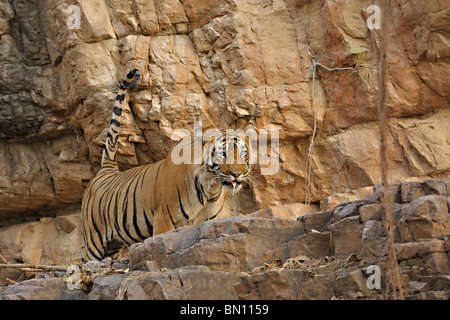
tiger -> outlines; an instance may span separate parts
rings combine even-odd
[[[147,238],[187,225],[195,225],[216,218],[224,207],[227,192],[237,192],[248,179],[251,172],[251,166],[249,162],[250,146],[248,137],[239,130],[231,134],[219,132],[208,139],[195,138],[190,142],[184,139],[178,142],[174,147],[181,143],[189,143],[193,151],[201,145],[202,158],[200,162],[175,164],[170,155],[158,162],[139,166],[123,171],[119,169],[117,157],[120,122],[124,101],[129,90],[136,86],[141,75],[137,69],[132,69],[121,84],[115,102],[103,151],[100,170],[87,186],[82,200],[81,213],[81,226],[84,245],[82,252],[82,260],[101,260],[118,252],[121,248],[143,241]]]

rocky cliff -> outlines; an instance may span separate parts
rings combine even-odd
[[[450,115],[448,78],[450,73],[450,9],[444,0],[412,2],[404,0],[390,1],[386,17],[379,17],[368,9],[371,1],[243,0],[153,0],[114,1],[108,0],[1,0],[0,5],[0,223],[0,250],[9,261],[36,263],[58,263],[79,257],[78,211],[84,188],[97,171],[115,96],[120,81],[130,68],[139,68],[143,76],[129,100],[130,107],[124,110],[118,158],[122,169],[163,159],[167,155],[175,129],[193,130],[195,121],[201,120],[204,128],[240,128],[251,119],[258,129],[279,129],[279,166],[275,175],[258,174],[258,165],[249,187],[237,198],[237,212],[247,214],[259,209],[280,207],[298,216],[317,210],[327,211],[342,202],[364,198],[381,179],[376,101],[379,92],[376,67],[380,34],[387,36],[387,99],[389,118],[388,164],[390,183],[450,177]],[[305,168],[316,119],[316,136],[311,148],[311,176]],[[376,30],[377,19],[386,19],[385,29]],[[324,66],[331,68],[353,67],[353,70],[328,71]],[[313,100],[313,65],[317,68]]]
[[[0,287],[0,299],[171,299],[239,299],[243,300],[266,299],[380,299],[390,292],[387,280],[389,270],[383,212],[380,202],[381,189],[377,186],[366,198],[341,204],[329,210],[308,214],[296,219],[283,207],[260,210],[249,215],[209,221],[200,225],[184,227],[152,237],[130,247],[130,259],[123,259],[111,265],[111,260],[91,261],[81,266],[68,284],[68,273],[50,273],[6,287]],[[403,296],[409,299],[450,299],[450,293],[450,197],[450,179],[433,179],[423,182],[411,182],[392,185],[390,189],[394,202],[396,249]]]

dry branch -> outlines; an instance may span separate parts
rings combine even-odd
[[[7,260],[5,259],[1,253],[0,254],[0,259],[4,264],[8,264]]]
[[[377,101],[378,105],[380,136],[380,162],[381,168],[382,192],[381,202],[384,214],[383,217],[385,224],[388,253],[388,261],[389,271],[387,274],[387,279],[386,298],[388,298],[389,286],[392,290],[392,295],[394,299],[404,299],[403,295],[394,243],[394,227],[395,225],[393,211],[393,199],[389,188],[388,173],[388,162],[387,158],[389,134],[388,117],[387,92],[387,72],[386,59],[388,42],[387,41],[388,34],[387,25],[387,19],[390,18],[389,14],[388,1],[380,0],[382,25],[378,35],[379,40],[378,63],[379,101]],[[376,48],[376,42],[372,36],[373,47]]]
[[[45,265],[33,264],[29,264],[23,263],[25,264],[0,264],[0,269],[7,268],[22,269],[26,269],[25,271],[41,272],[56,271],[67,271],[67,267],[65,266],[57,266]]]

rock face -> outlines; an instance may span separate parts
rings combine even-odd
[[[278,211],[273,207],[270,218],[267,212],[259,211],[249,216],[239,216],[205,222],[201,225],[184,227],[152,237],[130,248],[130,259],[122,262],[121,268],[130,268],[128,273],[102,276],[95,278],[89,291],[63,289],[63,280],[55,278],[27,280],[21,283],[0,289],[0,299],[200,299],[381,299],[386,291],[386,274],[388,270],[385,231],[380,201],[380,189],[378,185],[366,198],[342,204],[326,211],[311,213],[295,219],[281,219],[276,215],[285,216],[285,207]],[[433,179],[422,182],[412,182],[393,185],[390,190],[395,200],[395,242],[401,282],[405,297],[411,299],[450,299],[450,196],[450,179]]]
[[[45,217],[37,221],[13,225],[8,227],[0,228],[0,253],[7,262],[12,263],[43,264],[50,265],[54,264],[61,265],[68,265],[79,261],[82,244],[82,238],[80,230],[79,208],[73,208],[65,210],[55,217]],[[8,284],[7,278],[17,281],[34,275],[15,269],[0,269],[0,286]]]
[[[250,209],[305,201],[305,161],[313,128],[311,51],[319,62],[327,66],[375,65],[379,31],[367,29],[367,21],[376,22],[363,1],[258,1],[138,0],[127,3],[105,0],[56,1],[52,0],[7,1],[0,5],[0,224],[14,223],[28,217],[36,219],[68,205],[80,203],[86,185],[98,168],[113,101],[119,82],[130,68],[140,68],[143,78],[130,99],[131,109],[125,110],[119,149],[119,159],[122,169],[165,158],[172,142],[171,138],[176,128],[192,131],[195,120],[202,120],[203,128],[239,128],[252,119],[258,129],[279,129],[279,161],[277,175],[254,175],[245,201]],[[413,6],[407,0],[389,3],[386,30],[380,31],[389,38],[387,62],[388,76],[388,98],[390,122],[389,161],[391,182],[449,176],[449,89],[446,85],[450,71],[448,8],[445,2],[435,0]],[[377,117],[375,102],[378,91],[376,69],[358,67],[358,72],[344,71],[331,72],[319,67],[314,95],[317,124],[317,135],[312,151],[311,201],[322,204],[322,209],[330,208],[344,200],[356,199],[367,193],[369,188],[380,181]],[[366,47],[366,51],[358,55],[349,53],[354,46]]]
[[[446,179],[450,176],[450,90],[447,85],[450,72],[450,39],[449,8],[445,1],[435,0],[412,4],[406,0],[390,1],[384,17],[369,11],[367,1],[219,0],[208,1],[190,0],[6,0],[0,1],[0,251],[9,262],[58,263],[79,257],[80,242],[78,212],[85,187],[98,169],[118,83],[132,67],[143,73],[139,85],[129,98],[129,108],[124,109],[119,142],[119,164],[123,169],[164,159],[182,128],[192,133],[195,121],[201,121],[203,128],[238,129],[253,120],[262,141],[264,129],[278,130],[278,148],[268,154],[260,144],[260,154],[273,157],[271,162],[260,156],[250,183],[237,197],[232,197],[222,217],[247,214],[176,231],[150,239],[133,249],[131,264],[138,273],[122,297],[201,297],[199,292],[190,291],[182,283],[195,283],[194,279],[215,279],[228,288],[227,297],[375,297],[375,291],[364,290],[362,266],[370,266],[368,256],[378,259],[383,251],[383,229],[377,199],[362,200],[381,179],[376,101],[379,92],[376,65],[380,36],[387,36],[387,99],[389,118],[388,164],[390,182],[395,185],[400,263],[407,270],[403,279],[413,292],[449,296],[443,285],[448,264],[448,216],[443,215],[448,196]],[[294,262],[313,269],[314,279],[303,269],[276,269],[271,259],[279,259],[283,264],[300,255],[311,259]],[[356,73],[350,70],[329,71],[318,65],[312,93],[312,57],[329,68],[359,66]],[[101,290],[107,278],[96,283],[89,297],[113,297]],[[6,277],[17,279],[24,275],[2,270],[0,284],[6,284]],[[145,274],[156,268],[170,268],[155,279]],[[342,263],[347,266],[339,276],[325,274]],[[247,274],[266,263],[273,268],[262,273]],[[386,30],[368,29],[384,18]],[[306,158],[311,148],[311,176],[306,172]],[[273,280],[265,292],[259,291],[258,284],[269,280]],[[275,165],[275,175],[261,174],[267,166]],[[173,291],[161,291],[160,283],[173,284]],[[344,264],[351,252],[361,259]],[[267,242],[267,248],[253,250],[252,241],[260,245]],[[314,143],[310,148],[315,119],[317,130]],[[351,54],[354,47],[366,48],[363,53]],[[112,275],[116,284],[128,275]],[[238,253],[214,255],[215,250]],[[292,289],[292,276],[301,286]],[[294,218],[308,214],[302,222]],[[307,184],[311,186],[306,204]],[[333,254],[335,261],[324,259]],[[376,264],[383,270],[382,260]]]

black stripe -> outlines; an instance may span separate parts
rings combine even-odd
[[[156,186],[159,173],[160,169],[162,165],[162,163],[161,161],[158,167],[156,175],[154,185],[155,190],[156,188]]]
[[[124,243],[129,246],[132,244],[124,238],[121,233],[119,228],[117,218],[115,221],[115,226],[116,232],[117,234]],[[117,203],[116,201],[116,205],[114,209],[115,213],[115,216],[117,216]],[[116,200],[117,202],[117,197]]]
[[[112,177],[111,182],[105,186],[105,190],[110,194],[109,201],[106,207],[106,211],[108,226],[110,233],[109,237],[106,239],[109,241],[113,240],[114,234],[114,230],[119,234],[118,226],[117,221],[117,198],[119,194],[118,190],[120,190],[119,183],[122,175],[117,175],[117,174]],[[111,205],[115,206],[112,211]],[[113,202],[114,199],[114,204]]]
[[[120,237],[125,244],[130,245],[130,243],[122,236],[121,231],[118,224],[118,192],[115,192],[114,194],[115,198],[114,209],[113,207],[114,223],[114,227],[118,236]]]
[[[108,196],[107,192],[104,192],[101,196],[99,200],[99,204],[98,208],[99,210],[99,214],[102,219],[103,223],[105,226],[105,231],[107,231],[108,227],[107,219],[106,218],[108,215],[108,210],[110,202],[108,202],[108,208],[106,205],[102,208],[101,204],[103,201],[103,197]],[[104,180],[99,184],[98,189],[105,187],[105,190],[108,190],[110,185],[113,184],[114,180],[114,176],[107,176],[102,178]],[[106,249],[106,243],[105,245],[105,251]]]
[[[128,246],[129,246],[133,243],[128,242],[122,235],[121,233],[117,232],[117,234],[123,242],[124,243]]]
[[[137,235],[142,241],[145,240],[145,236],[143,236],[139,228],[139,226],[137,222],[137,210],[136,197],[137,187],[139,183],[139,181],[142,177],[142,174],[140,174],[135,184],[135,186],[133,194],[133,225],[135,229]]]
[[[217,195],[212,197],[212,198],[207,199],[207,202],[216,202],[220,197],[222,193],[222,188],[219,190]]]
[[[101,221],[104,226],[104,231],[106,232],[108,231],[107,224],[105,220],[105,218],[106,204],[103,208],[102,205],[103,199],[106,194],[106,192],[104,192],[101,196],[98,203],[98,214]],[[106,242],[103,246],[103,239],[101,239],[101,242],[106,253],[106,249],[107,245]],[[104,240],[106,241],[106,239]]]
[[[217,215],[221,212],[222,208],[220,208],[218,212],[213,216],[212,217],[207,219],[207,221],[214,219],[216,216],[217,218]]]
[[[115,184],[113,187],[116,191],[114,193],[115,197],[114,214],[114,226],[118,235],[127,245],[131,245],[131,243],[123,237],[121,230],[119,226],[118,211],[119,205],[118,200],[118,196],[121,192],[118,192],[124,188],[124,184],[130,179],[130,177],[134,172],[131,170],[129,170],[120,175],[119,179],[116,179]],[[124,213],[123,208],[122,209],[122,213]],[[125,228],[125,234],[127,230]],[[125,215],[126,217],[126,213],[125,211]]]
[[[214,219],[219,214],[223,208],[225,202],[223,202],[221,207],[215,215],[210,218],[205,221],[208,221]]]
[[[117,167],[116,165],[106,164],[103,166],[101,167],[103,168],[101,168],[104,173],[105,171],[105,169],[116,169]]]
[[[140,241],[132,237],[131,233],[129,231],[126,227],[127,218],[128,204],[128,198],[129,198],[128,194],[130,190],[131,185],[134,180],[135,177],[132,177],[127,189],[126,190],[124,202],[122,209],[123,213],[122,223],[123,229],[124,230],[126,235],[133,241],[136,243],[137,242],[139,242]]]
[[[195,179],[194,183],[196,190],[198,199],[201,204],[204,205],[203,196],[204,193],[203,188],[199,182],[198,180],[198,176],[196,176]]]
[[[144,212],[144,217],[147,229],[150,236],[154,235],[153,234],[153,227],[148,218],[147,219],[147,214],[144,208],[143,214]]]
[[[103,173],[98,175],[95,179],[91,180],[88,187],[87,192],[88,196],[84,205],[83,206],[83,212],[85,212],[86,220],[91,222],[90,224],[94,228],[94,232],[89,228],[82,233],[84,237],[86,245],[86,250],[93,256],[97,259],[101,259],[103,255],[106,250],[106,243],[103,243],[103,238],[95,221],[94,215],[94,211],[99,211],[98,212],[98,218],[102,221],[105,226],[108,226],[104,218],[104,213],[102,210],[102,206],[103,198],[104,194],[100,197],[98,205],[95,210],[94,205],[94,201],[96,193],[106,184],[110,184],[113,179],[109,179],[109,176]],[[101,245],[102,249],[97,245]],[[94,250],[99,253],[94,253]],[[95,241],[98,239],[98,242]]]
[[[98,247],[94,240],[92,231],[90,231],[90,242],[91,242],[89,246],[88,247],[89,251],[92,252],[92,247],[96,249],[97,252],[101,255],[102,255],[102,252]],[[97,255],[93,255],[97,257],[99,256]],[[98,237],[98,234],[97,235]]]
[[[109,200],[107,204],[105,210],[106,216],[105,218],[107,222],[107,235],[109,230],[109,236],[108,234],[106,238],[107,242],[108,242],[112,240],[114,235],[114,230],[111,224],[111,217],[110,212],[112,199],[109,196]]]
[[[92,256],[96,259],[99,260],[103,259],[101,258],[103,257],[99,256],[92,251],[90,247],[87,248],[87,249],[91,255]]]
[[[110,124],[110,125],[114,125],[118,127],[120,127],[120,122],[119,122],[115,119],[111,119]]]
[[[114,147],[118,140],[118,136],[117,135],[115,139],[114,140],[110,132],[108,132],[107,137],[109,142],[108,145],[110,150],[113,151]]]
[[[121,173],[120,175],[115,175],[113,179],[114,183],[110,188],[116,191],[111,192],[113,193],[110,203],[114,202],[113,210],[114,222],[114,228],[116,232],[116,233],[125,244],[130,245],[132,244],[122,236],[122,233],[119,227],[119,223],[118,214],[119,203],[118,203],[120,191],[123,187],[123,182],[126,182],[132,171],[130,171],[132,170]]]
[[[184,181],[184,185],[186,193],[186,197],[188,201],[189,205],[191,205],[189,193],[189,189],[188,185],[190,185],[189,180],[189,176],[187,176],[188,183],[187,184],[185,179]]]
[[[127,222],[127,218],[128,202],[128,197],[126,193],[124,200],[122,208],[122,218],[121,225],[124,232],[126,236],[134,242],[138,242],[137,240],[133,239],[131,235],[126,226]]]
[[[114,174],[110,176],[102,176],[102,179],[99,181],[98,179],[97,182],[99,182],[98,186],[97,185],[97,190],[99,190],[104,187],[106,187],[107,190],[109,186],[109,185],[113,183],[114,182],[115,174]]]
[[[172,223],[174,227],[176,227],[173,219],[167,204],[166,202],[166,206],[167,212]]]
[[[149,236],[152,236],[153,234],[153,227],[149,219],[148,218],[145,208],[143,208],[143,213],[145,222],[148,232]],[[146,166],[145,170],[141,175],[141,184],[140,186],[142,190],[144,187],[144,183],[145,177],[149,169],[153,167],[154,166]],[[153,215],[154,216],[153,210],[150,209]]]
[[[101,245],[103,249],[104,250],[105,250],[105,246],[101,238],[101,234],[99,229],[96,223],[95,222],[93,214],[93,211],[94,209],[92,205],[91,212],[91,223],[94,228],[95,232],[96,232]],[[96,248],[98,252],[102,252],[97,246],[93,240],[92,237],[92,231],[91,234],[91,239],[93,243],[95,248]]]
[[[145,178],[146,175],[148,170],[149,170],[151,166],[147,166],[145,170],[142,175],[143,177],[141,181],[141,188],[143,188],[143,185]]]
[[[111,134],[109,131],[107,134],[107,139],[110,141],[108,142],[112,142],[113,139]]]
[[[138,71],[137,69],[132,69],[134,70],[130,70],[127,75],[127,78],[131,80],[135,75]]]
[[[87,249],[91,254],[93,256],[97,259],[100,260],[98,255],[93,252],[91,248],[93,246],[101,255],[101,252],[94,241],[93,234],[90,228],[88,227],[89,238],[85,232],[84,234],[85,244],[87,248]],[[96,229],[97,237],[99,233],[98,229],[94,221],[93,220],[93,215],[92,213],[93,209],[93,205],[91,205],[91,193],[89,193],[89,196],[88,201],[86,205],[86,216],[87,214],[86,220],[90,220],[93,222],[94,228]],[[89,216],[89,212],[91,212],[90,215],[90,219]],[[89,242],[90,239],[90,244]]]
[[[116,97],[116,101],[120,101],[118,102],[121,103],[124,101],[125,97],[125,93],[121,94],[118,94]]]
[[[178,195],[179,202],[181,211],[186,220],[189,220],[189,216],[186,213],[183,207],[181,198],[178,186],[176,186],[177,191]]]
[[[116,106],[114,106],[113,111],[114,114],[118,116],[121,116],[122,112],[122,108],[120,108]]]
[[[155,179],[155,184],[158,178],[159,173],[162,163],[162,161],[158,167]]]
[[[115,184],[114,188],[119,189],[125,188],[126,184],[126,182],[131,180],[132,178],[133,180],[133,175],[135,174],[135,170],[126,170],[128,171],[119,172],[121,173],[116,176]]]

